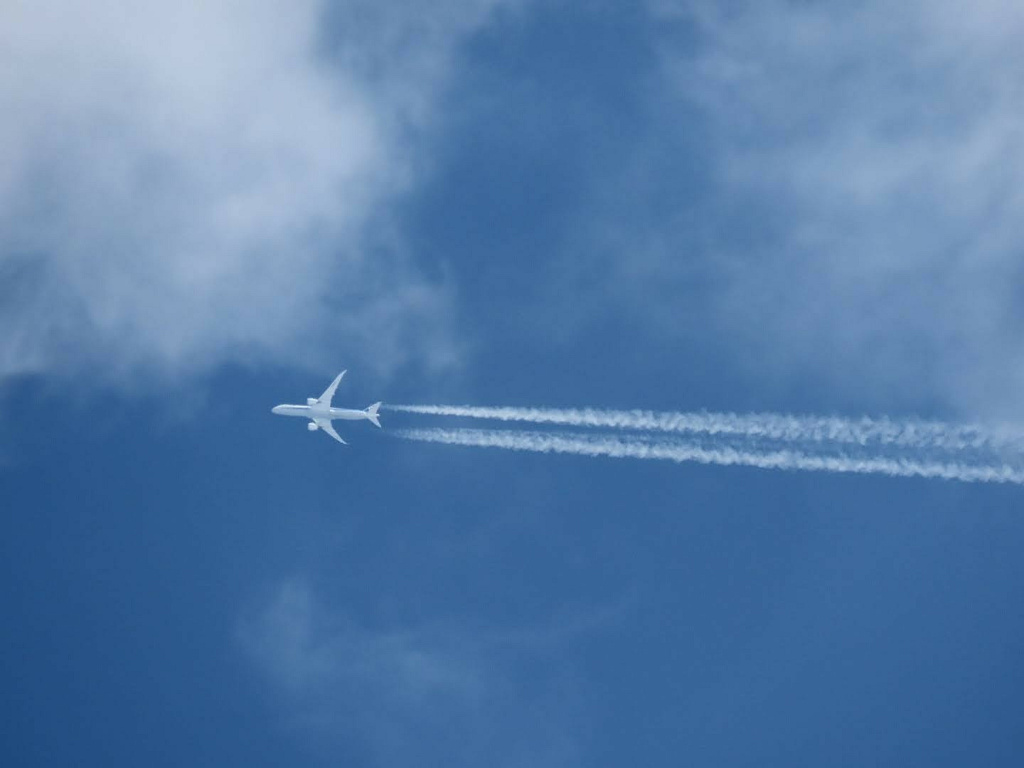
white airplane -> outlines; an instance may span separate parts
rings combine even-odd
[[[349,420],[368,420],[380,429],[381,425],[378,418],[378,410],[382,403],[377,402],[362,410],[335,408],[331,405],[335,391],[347,371],[342,371],[319,398],[307,398],[307,405],[280,404],[272,408],[272,414],[300,417],[311,419],[306,428],[311,431],[322,430],[340,443],[347,444],[338,434],[332,426],[332,419]]]

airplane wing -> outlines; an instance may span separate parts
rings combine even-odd
[[[326,404],[330,406],[335,392],[340,382],[347,371],[348,370],[343,370],[333,381],[318,399],[319,402]]]
[[[332,423],[329,419],[314,419],[315,422],[320,429],[342,444],[347,444],[334,429]]]

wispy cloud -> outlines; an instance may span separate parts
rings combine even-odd
[[[410,357],[441,365],[454,357],[445,286],[422,277],[388,218],[386,203],[414,183],[422,165],[415,156],[416,138],[431,126],[433,105],[449,74],[459,39],[483,23],[497,0],[454,0],[425,13],[417,4],[263,0],[243,5],[222,0],[178,7],[159,2],[69,4],[43,0],[6,7],[0,31],[0,280],[0,378],[23,372],[61,372],[86,367],[110,377],[143,369],[163,374],[187,373],[225,360],[302,362],[316,351],[341,349],[384,372]]]
[[[626,158],[614,199],[587,219],[597,231],[578,251],[595,255],[579,264],[579,285],[591,285],[600,274],[598,308],[625,307],[664,334],[707,338],[763,381],[828,383],[834,402],[910,406],[926,403],[988,417],[1019,416],[1024,360],[1019,341],[1024,328],[1019,302],[1024,224],[1018,214],[1024,200],[1024,90],[1019,81],[1024,55],[1016,42],[1024,32],[1024,14],[1013,0],[986,0],[973,6],[969,19],[949,0],[912,0],[894,8],[881,0],[847,3],[743,0],[735,3],[652,0],[661,70],[645,84],[654,118]],[[694,157],[692,174],[683,181],[665,178],[662,159],[677,154]],[[656,218],[636,207],[653,205],[661,204]]]
[[[819,367],[835,378],[853,377],[908,387],[923,397],[936,396],[969,412],[1017,414],[1024,364],[1018,341],[1023,326],[1016,308],[1024,230],[1017,212],[1024,198],[1024,135],[1019,128],[1024,91],[1007,73],[1020,71],[1024,56],[1012,41],[1024,32],[1024,16],[1015,2],[983,1],[965,24],[954,2],[914,0],[895,13],[887,3],[830,4],[744,3],[732,17],[699,3],[708,44],[696,57],[674,57],[670,66],[675,83],[714,123],[723,183],[758,196],[777,225],[765,228],[766,242],[745,255],[732,252],[732,287],[721,308],[749,333],[768,328],[763,338],[785,363]]]
[[[409,765],[443,761],[447,765],[577,765],[578,750],[565,710],[572,702],[553,698],[550,691],[533,688],[515,675],[519,657],[535,658],[556,635],[494,632],[447,623],[416,627],[371,628],[318,600],[308,582],[295,579],[282,583],[265,604],[241,623],[239,637],[243,650],[283,696],[288,722],[327,764],[335,764],[339,756],[380,765]]]

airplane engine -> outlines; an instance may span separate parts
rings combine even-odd
[[[317,424],[313,422],[309,422],[307,425],[307,429],[310,431],[315,431],[319,428]]]
[[[315,398],[310,398],[307,398],[307,405],[310,406],[317,404],[318,400]]]

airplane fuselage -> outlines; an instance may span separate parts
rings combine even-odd
[[[337,419],[344,420],[359,420],[368,419],[367,414],[364,410],[337,408],[320,405],[304,405],[282,404],[272,408],[272,413],[280,415],[306,418],[311,420],[320,419],[333,420]]]

